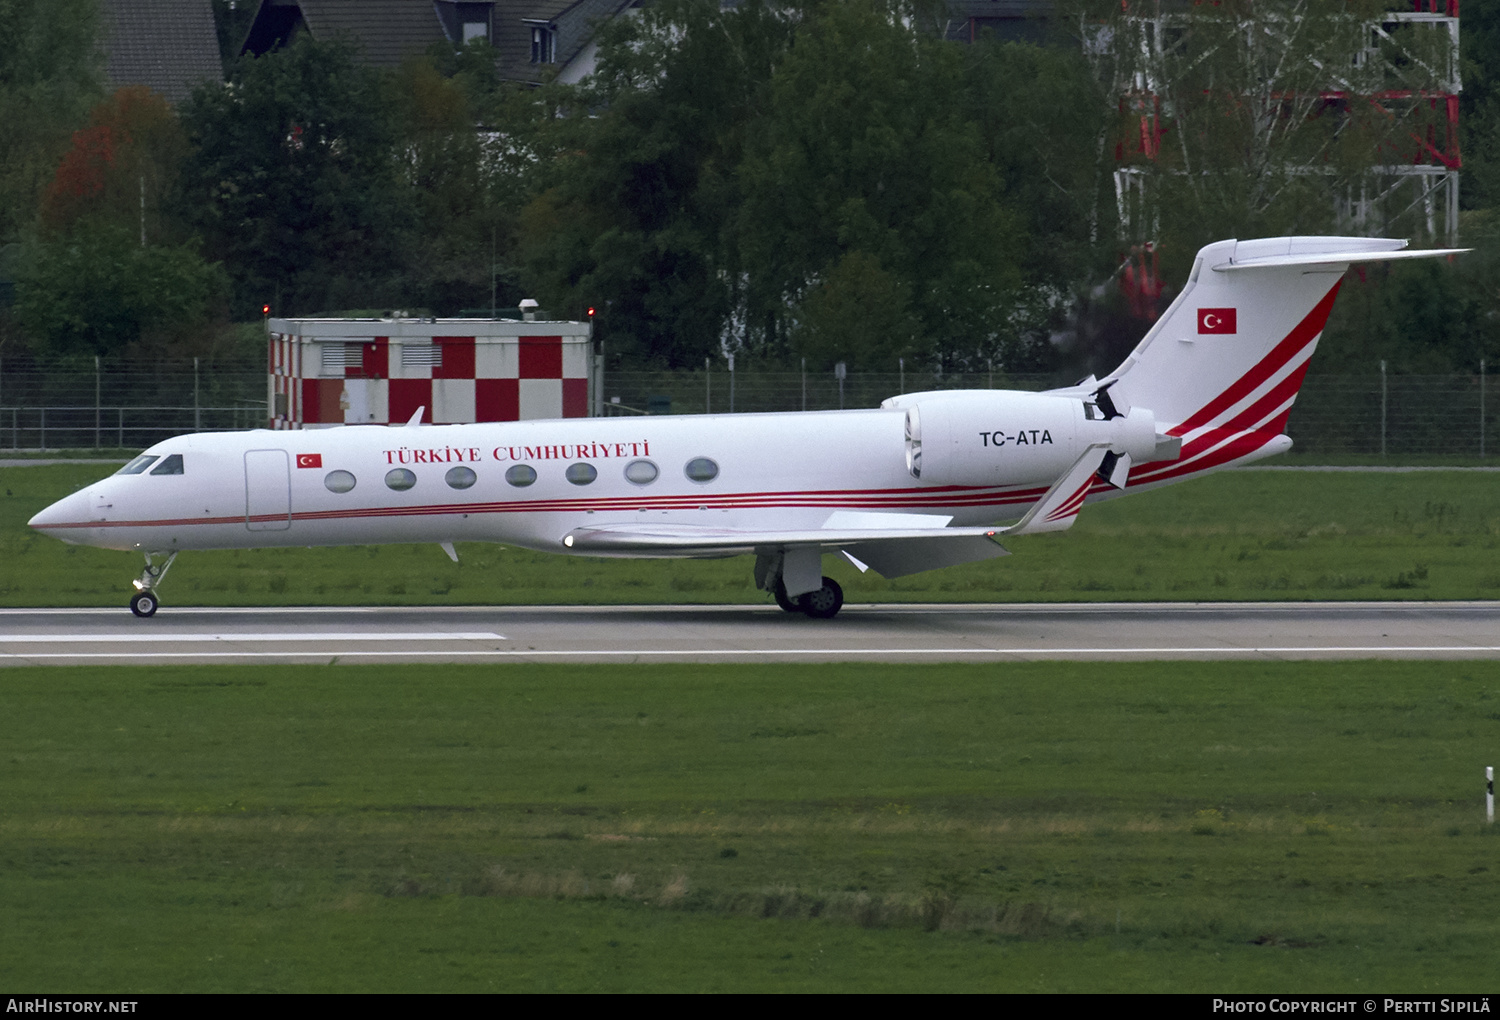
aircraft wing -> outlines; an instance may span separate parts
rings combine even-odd
[[[815,548],[821,551],[842,550],[861,570],[872,567],[884,577],[897,577],[930,569],[1009,555],[997,541],[1002,536],[1062,530],[1072,526],[1108,449],[1103,446],[1090,446],[1081,457],[1016,524],[1006,527],[948,527],[949,516],[835,510],[818,529],[784,530],[750,530],[647,522],[596,525],[572,529],[561,540],[570,550],[604,556],[655,555],[665,557],[704,558],[766,553],[796,548]]]

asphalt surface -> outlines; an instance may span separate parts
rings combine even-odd
[[[1459,659],[1500,658],[1500,602],[1467,603],[1293,603],[847,606],[835,620],[820,621],[783,613],[773,606],[672,607],[192,608],[165,606],[151,619],[137,619],[126,609],[0,609],[0,665],[328,662],[673,662],[862,661],[969,662],[1035,660],[1152,660]]]

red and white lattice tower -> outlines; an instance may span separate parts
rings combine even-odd
[[[421,408],[423,423],[444,424],[590,416],[596,404],[597,360],[594,355],[590,322],[453,319],[285,319],[269,318],[269,389],[272,429],[297,429],[349,424],[404,424]]]
[[[1116,98],[1119,116],[1114,141],[1116,202],[1123,244],[1136,246],[1129,259],[1133,268],[1160,230],[1158,183],[1163,173],[1211,179],[1215,170],[1194,157],[1190,147],[1214,116],[1238,118],[1245,131],[1231,142],[1250,161],[1263,156],[1268,174],[1341,176],[1339,185],[1331,187],[1335,229],[1346,233],[1418,236],[1431,243],[1457,246],[1459,194],[1459,0],[1407,0],[1401,8],[1363,19],[1304,1],[1249,3],[1226,0],[1120,0],[1107,19],[1085,26],[1085,49],[1102,83]],[[1277,145],[1311,124],[1327,140],[1356,124],[1354,152],[1358,171],[1332,158],[1333,144]]]

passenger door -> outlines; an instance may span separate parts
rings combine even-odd
[[[290,478],[290,458],[285,450],[251,450],[244,454],[246,489],[246,526],[249,531],[268,531],[289,530],[291,521]]]

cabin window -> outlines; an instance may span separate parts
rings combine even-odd
[[[597,470],[593,465],[582,462],[571,464],[565,471],[565,477],[571,483],[577,485],[586,485],[591,483],[596,479],[598,474]]]
[[[411,489],[416,483],[416,475],[411,471],[404,468],[397,468],[388,472],[385,477],[385,484],[393,490],[402,491]]]
[[[184,474],[182,454],[174,454],[166,457],[150,471],[151,475],[180,475]]]
[[[719,472],[719,465],[713,460],[706,457],[699,457],[691,460],[685,465],[685,474],[688,479],[695,482],[703,483],[714,480]]]
[[[133,459],[117,471],[117,475],[134,475],[142,473],[154,462],[159,458],[155,455],[142,454]]]
[[[638,485],[646,485],[657,479],[659,472],[656,464],[648,460],[638,460],[630,463],[625,469],[625,476],[628,481]]]
[[[445,475],[445,481],[452,489],[467,489],[474,485],[477,479],[476,473],[472,469],[465,466],[457,466],[448,470]]]
[[[505,473],[505,480],[514,487],[525,487],[534,483],[537,478],[537,472],[531,466],[523,464],[511,466]]]
[[[325,475],[325,487],[330,491],[336,493],[345,493],[354,489],[356,485],[356,478],[352,473],[345,470],[335,470]]]

